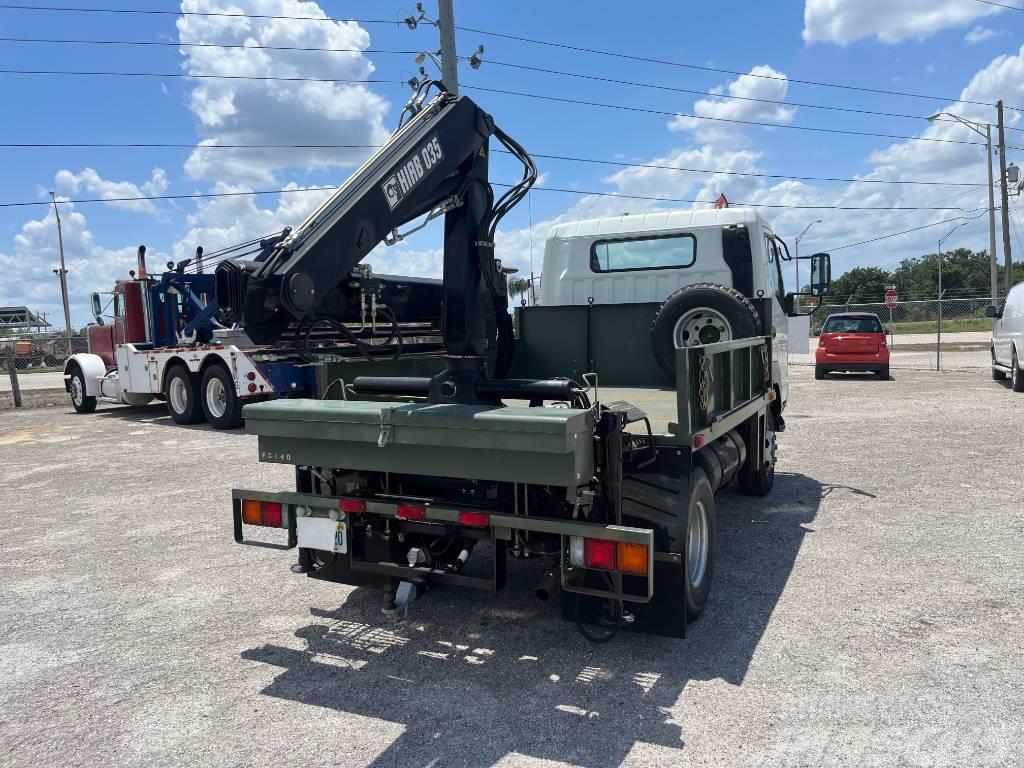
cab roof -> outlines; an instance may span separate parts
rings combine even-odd
[[[550,238],[590,237],[598,235],[676,230],[744,225],[751,227],[758,225],[770,230],[771,228],[757,210],[752,208],[731,208],[713,209],[692,209],[673,211],[660,211],[638,214],[629,214],[559,223],[553,226],[549,234]]]

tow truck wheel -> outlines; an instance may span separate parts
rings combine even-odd
[[[95,397],[86,395],[86,385],[84,375],[81,369],[76,365],[73,370],[69,384],[69,392],[73,406],[76,412],[81,413],[90,413],[95,411],[97,405],[97,401]]]
[[[200,389],[203,413],[212,427],[219,429],[231,429],[242,425],[242,403],[235,392],[235,384],[228,370],[223,365],[212,365],[204,372]]]
[[[1019,363],[1016,351],[1014,351],[1012,358],[1010,375],[1011,387],[1014,392],[1024,392],[1024,372],[1020,371]]]
[[[169,413],[172,419],[178,424],[194,424],[203,420],[203,411],[199,404],[195,385],[194,378],[187,368],[181,365],[176,365],[167,373],[164,392]]]

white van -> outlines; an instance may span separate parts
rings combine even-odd
[[[1024,281],[1014,286],[1008,294],[1002,312],[994,306],[987,307],[986,314],[995,319],[992,341],[992,375],[994,380],[1004,380],[1009,374],[1012,388],[1015,392],[1024,392],[1024,372],[1021,368],[1024,363]]]
[[[771,297],[773,310],[773,380],[778,383],[782,404],[788,399],[788,369],[787,305],[781,262],[790,258],[785,245],[754,208],[727,208],[648,213],[560,223],[551,228],[545,247],[540,302],[544,306],[664,302],[652,329],[654,353],[667,372],[672,366],[672,346],[689,346],[753,335],[753,328],[740,327],[754,310],[744,297]]]

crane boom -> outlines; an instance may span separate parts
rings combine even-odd
[[[222,264],[218,268],[218,302],[228,320],[241,321],[250,337],[258,343],[275,342],[295,323],[314,323],[323,316],[324,300],[350,277],[361,260],[398,228],[419,217],[445,217],[441,324],[450,368],[468,368],[481,375],[484,356],[503,334],[510,345],[505,276],[494,254],[494,230],[499,219],[524,196],[536,177],[536,168],[526,152],[495,125],[493,119],[469,98],[441,92],[402,126],[302,224],[286,234],[263,261]],[[495,202],[488,178],[489,139],[494,134],[524,163],[524,179]],[[388,308],[396,325],[401,318]]]

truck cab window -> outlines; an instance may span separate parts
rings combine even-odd
[[[784,302],[784,291],[781,270],[781,253],[773,235],[765,231],[764,237],[765,245],[765,258],[767,262],[769,278],[771,282],[771,286],[777,297],[780,302]]]
[[[695,264],[696,237],[688,234],[666,236],[599,241],[594,243],[591,250],[591,270],[596,272],[638,271],[642,270],[687,268]]]
[[[114,311],[114,316],[119,318],[123,316],[123,297],[120,292],[116,292],[113,299]]]

